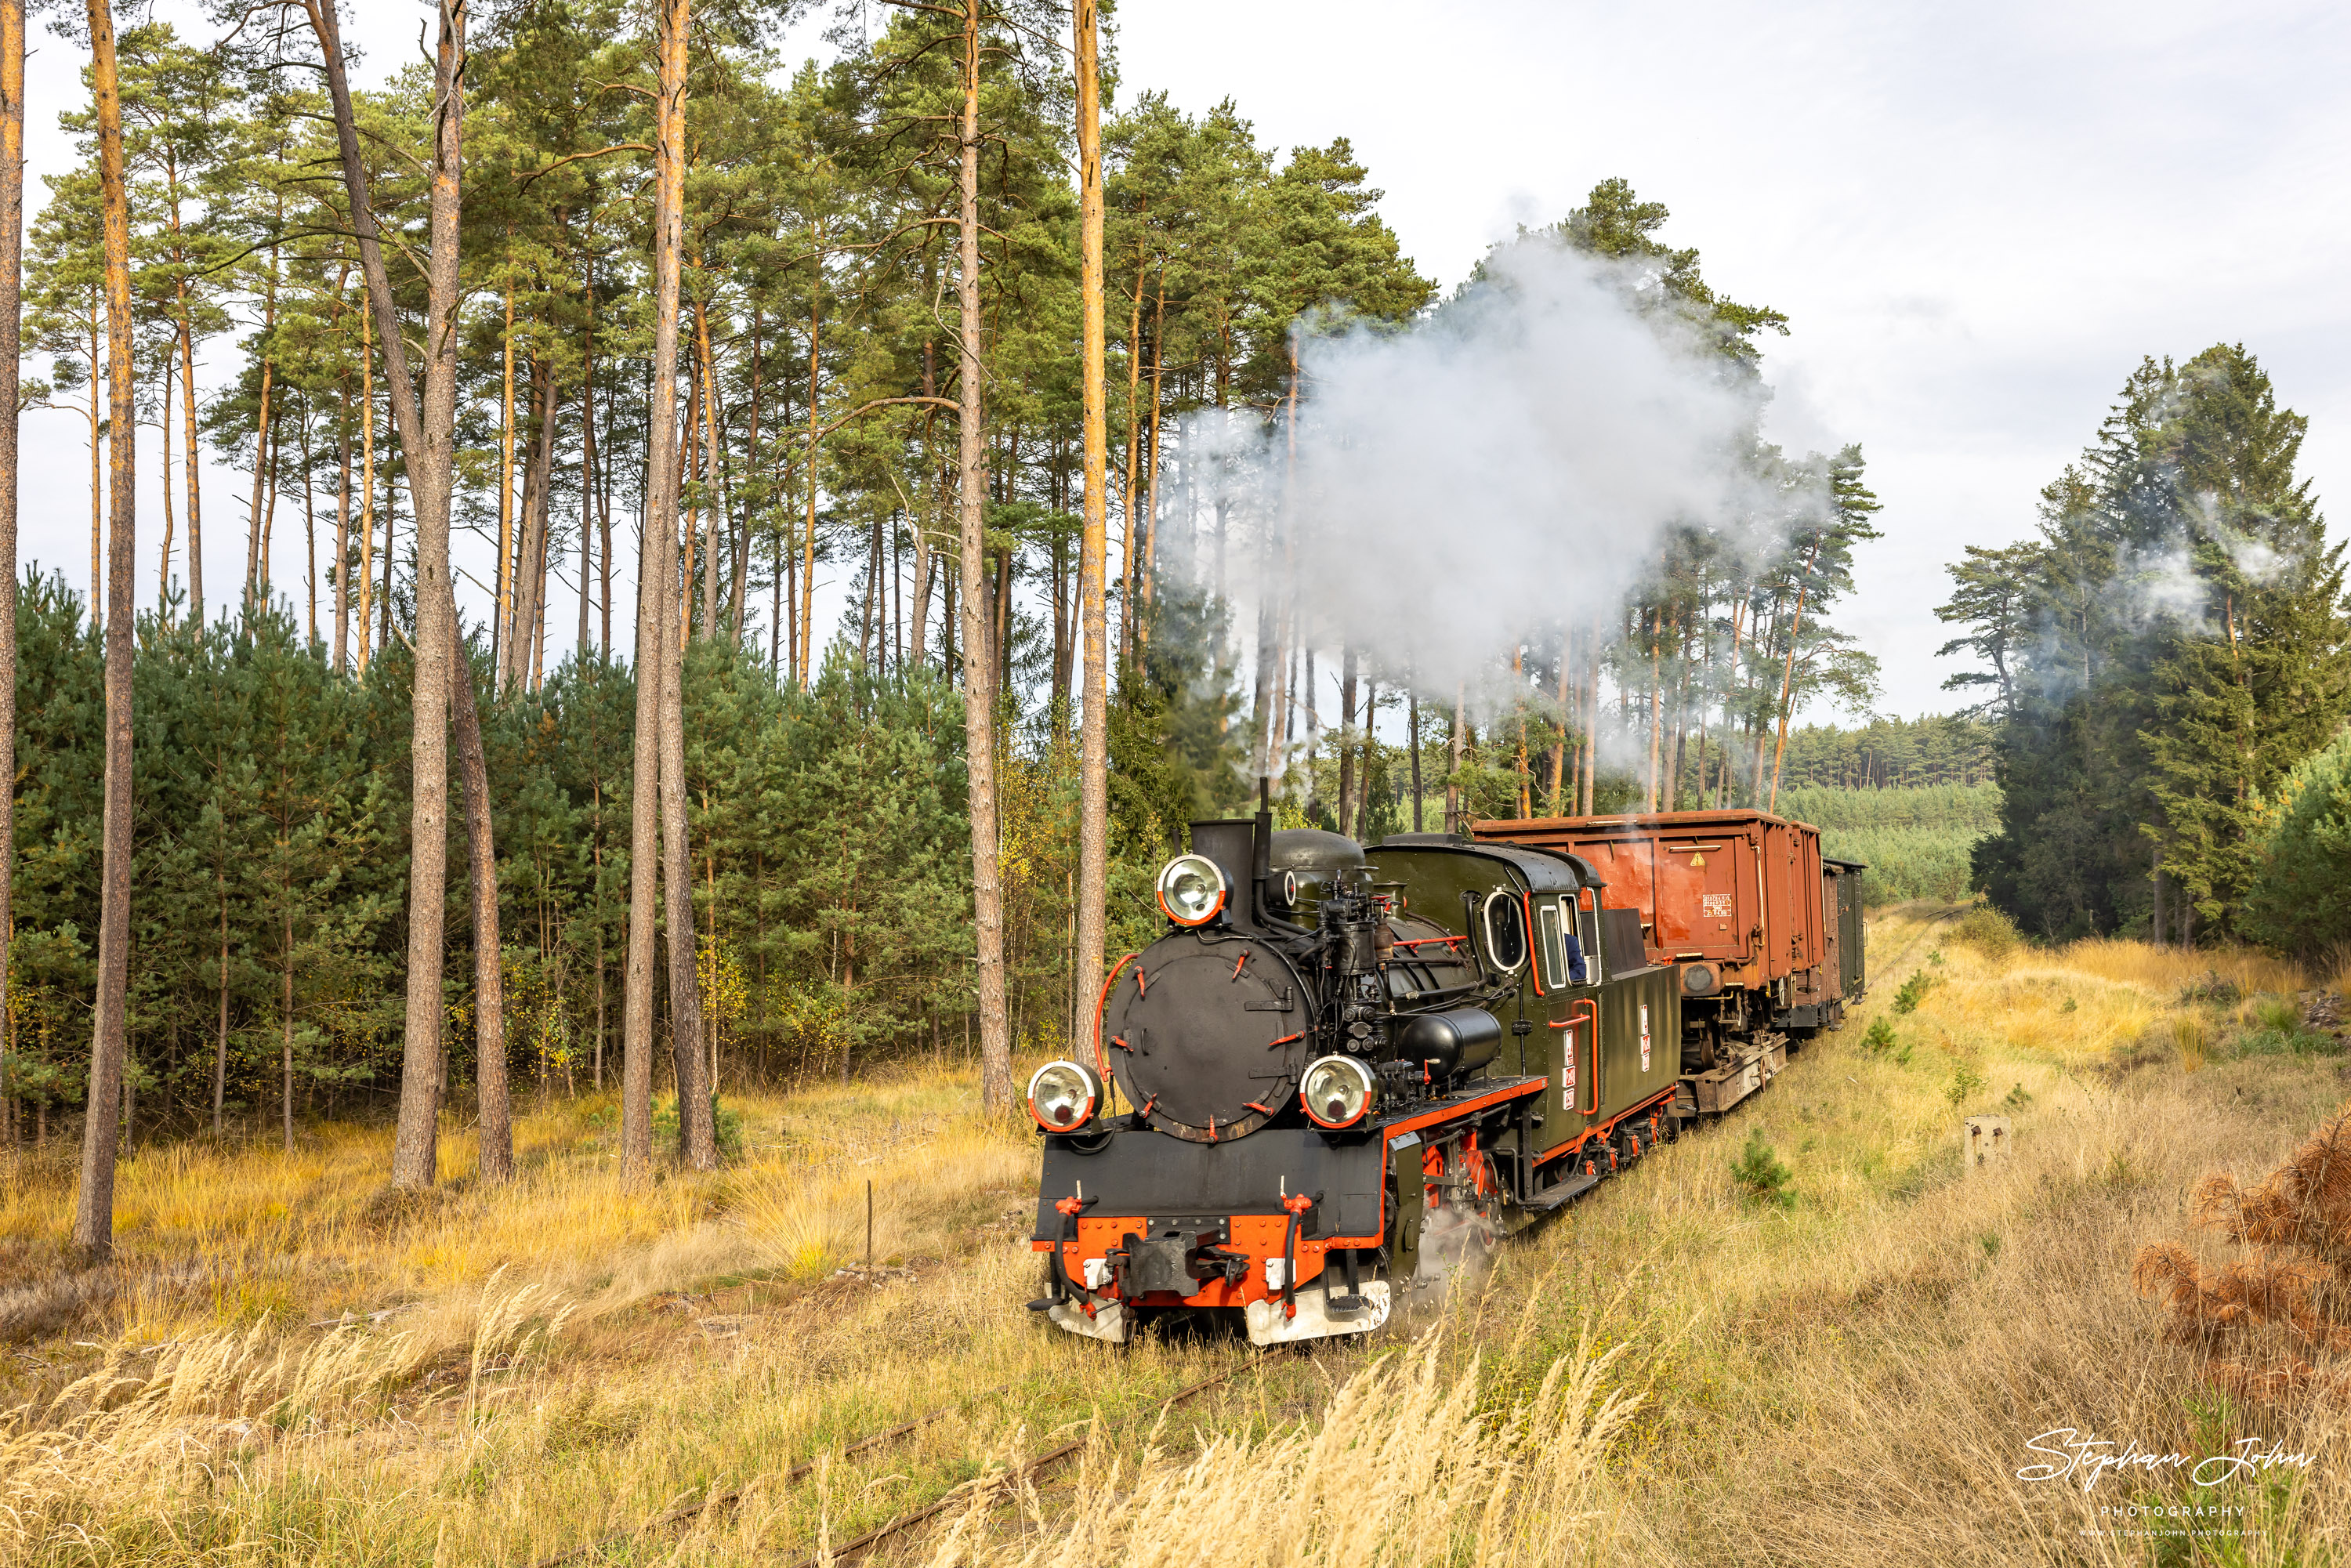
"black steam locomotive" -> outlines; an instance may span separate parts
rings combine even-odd
[[[1029,1304],[1069,1331],[1118,1343],[1158,1312],[1238,1310],[1259,1345],[1371,1330],[1388,1317],[1394,1283],[1412,1278],[1425,1255],[1489,1246],[1555,1208],[1677,1133],[1681,991],[1672,967],[1649,962],[1636,909],[1611,907],[1593,865],[1571,852],[1430,834],[1398,835],[1367,852],[1353,840],[1312,830],[1277,831],[1262,810],[1254,820],[1194,823],[1191,852],[1168,862],[1157,885],[1169,932],[1113,973],[1102,1000],[1095,1060],[1050,1062],[1030,1079],[1027,1103],[1045,1139],[1033,1248],[1047,1255],[1047,1295]]]

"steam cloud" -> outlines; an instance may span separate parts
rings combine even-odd
[[[1305,396],[1297,427],[1207,409],[1183,428],[1185,486],[1169,518],[1192,517],[1197,574],[1205,578],[1221,517],[1225,591],[1245,609],[1235,632],[1250,643],[1256,594],[1297,576],[1300,632],[1311,646],[1355,645],[1387,679],[1409,674],[1424,693],[1448,693],[1458,683],[1497,697],[1498,655],[1518,637],[1549,640],[1566,622],[1583,632],[1618,615],[1627,592],[1655,570],[1667,532],[1693,527],[1749,555],[1777,546],[1796,518],[1826,504],[1815,486],[1793,492],[1753,463],[1768,389],[1720,353],[1699,324],[1639,292],[1643,279],[1625,267],[1537,235],[1498,249],[1483,278],[1402,333],[1361,329],[1301,343]],[[1186,528],[1162,524],[1162,553],[1181,570]]]

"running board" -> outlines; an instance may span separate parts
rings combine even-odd
[[[1585,1174],[1579,1172],[1531,1196],[1519,1206],[1528,1212],[1539,1214],[1551,1212],[1562,1207],[1599,1184],[1601,1177],[1598,1174]]]

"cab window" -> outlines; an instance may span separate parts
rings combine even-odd
[[[1564,929],[1559,900],[1550,898],[1537,906],[1539,943],[1544,986],[1547,990],[1562,989],[1570,983]]]

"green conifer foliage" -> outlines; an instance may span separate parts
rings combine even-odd
[[[2247,936],[2276,949],[2310,960],[2329,956],[2351,939],[2351,736],[2343,736],[2294,766],[2259,806],[2262,821],[2250,852],[2251,883],[2242,909],[2241,928]]]
[[[2056,936],[2134,929],[2173,940],[2231,931],[2251,881],[2259,800],[2336,727],[2351,705],[2351,619],[2344,606],[2342,546],[2329,546],[2308,484],[2294,472],[2306,420],[2278,406],[2267,375],[2242,348],[2220,344],[2182,365],[2147,360],[2131,374],[2092,448],[2043,493],[2041,538],[2001,553],[2000,568],[2025,585],[2022,609],[1985,597],[1976,559],[1953,570],[1962,588],[1946,617],[1976,626],[1977,635],[1951,645],[2000,651],[2009,695],[1999,742],[2004,827],[1975,852],[1976,883],[2030,931]]]

